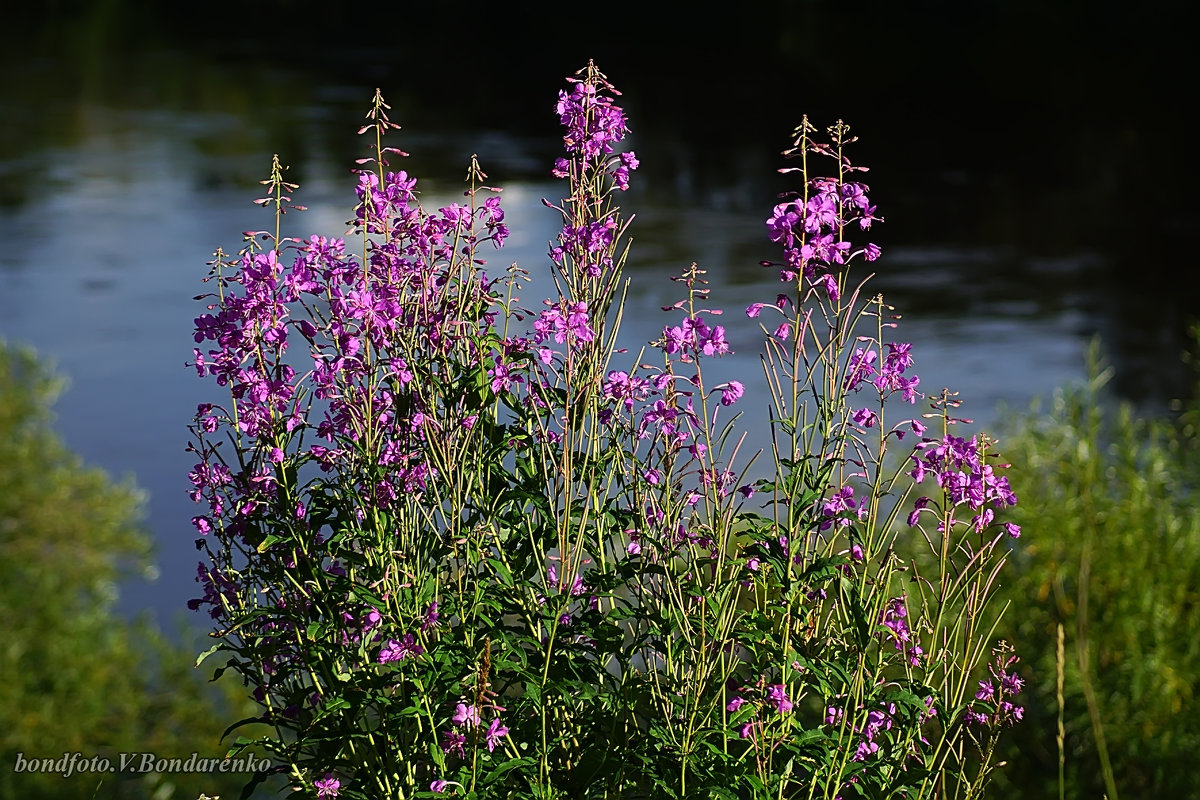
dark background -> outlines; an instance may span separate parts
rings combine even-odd
[[[555,128],[546,107],[566,76],[592,58],[625,93],[625,103],[639,131],[694,148],[719,165],[722,150],[744,142],[783,141],[803,113],[820,122],[846,117],[864,137],[861,160],[935,180],[946,171],[998,176],[1016,171],[1026,176],[1024,198],[991,198],[1023,205],[1022,224],[1000,234],[1025,238],[1046,227],[1067,223],[1098,244],[1121,232],[1181,232],[1195,226],[1177,202],[1196,162],[1184,139],[1195,76],[1192,21],[1187,2],[848,3],[742,2],[716,13],[672,4],[569,4],[511,9],[500,3],[342,4],[280,0],[186,4],[109,0],[88,3],[59,1],[8,8],[10,36],[2,58],[7,79],[19,83],[43,60],[77,63],[80,85],[55,90],[120,92],[122,70],[184,69],[196,79],[212,69],[236,70],[257,79],[277,69],[310,71],[325,80],[374,81],[395,104],[475,129],[498,123],[536,134]],[[1055,193],[1085,185],[1095,189],[1091,207],[1055,207]],[[1116,221],[1096,214],[1121,198],[1142,210]],[[177,91],[186,96],[188,75],[175,76]],[[969,234],[971,213],[960,213]],[[29,86],[45,98],[48,86]],[[914,219],[911,235],[924,235]]]

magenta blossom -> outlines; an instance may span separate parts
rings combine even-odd
[[[335,778],[328,772],[324,778],[314,781],[314,786],[317,790],[317,798],[337,798],[341,785],[339,780]]]
[[[489,752],[493,752],[498,742],[500,737],[507,736],[510,730],[506,727],[502,726],[498,718],[492,719],[486,734],[487,745]]]
[[[481,724],[479,709],[474,705],[470,705],[459,702],[456,706],[456,713],[453,715],[452,719],[455,724],[462,725],[472,728]]]
[[[780,713],[785,713],[790,712],[793,708],[793,704],[788,697],[785,685],[780,684],[769,687],[768,694],[768,700],[776,709]]]
[[[466,741],[465,736],[455,731],[447,731],[442,733],[442,737],[441,748],[446,755],[456,755],[461,758],[465,758],[465,753],[464,746]]]
[[[743,384],[737,381],[732,381],[720,387],[721,395],[720,403],[724,406],[730,406],[743,396],[744,392],[744,388]]]
[[[390,638],[378,656],[378,663],[385,664],[424,654],[424,648],[415,642],[415,637],[411,633],[406,635],[399,641]]]

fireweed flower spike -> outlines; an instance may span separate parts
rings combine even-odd
[[[712,363],[731,352],[719,302],[698,263],[683,268],[659,338],[633,360],[617,347],[631,219],[617,205],[639,168],[618,91],[592,63],[568,80],[552,108],[563,128],[563,153],[548,166],[563,195],[543,202],[561,221],[546,262],[558,292],[525,310],[519,295],[528,278],[524,269],[488,270],[487,259],[509,236],[501,194],[472,157],[462,195],[433,208],[385,138],[399,129],[377,91],[361,129],[369,151],[354,171],[355,206],[347,238],[284,235],[297,188],[276,158],[259,204],[276,214],[272,230],[247,233],[236,256],[217,251],[194,330],[191,367],[223,396],[198,405],[189,445],[199,588],[189,606],[212,620],[217,643],[207,654],[243,679],[269,731],[255,740],[299,789],[317,797],[526,796],[538,798],[732,795],[783,798],[889,793],[914,798],[983,785],[991,769],[989,741],[1021,718],[1015,656],[1002,646],[989,666],[977,663],[995,612],[986,603],[1009,542],[1021,532],[1001,516],[1015,501],[989,438],[957,435],[953,394],[923,398],[912,345],[890,336],[898,318],[852,272],[882,252],[861,237],[882,221],[845,149],[854,141],[840,122],[821,141],[805,119],[788,151],[799,186],[770,210],[763,247],[779,247],[780,291],[745,310],[763,321],[767,422],[773,427],[768,465],[743,450],[737,411],[750,402],[745,383],[712,375]],[[932,404],[923,420],[889,418],[919,402]]]

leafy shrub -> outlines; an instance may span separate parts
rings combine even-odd
[[[685,268],[662,336],[634,359],[618,348],[629,221],[616,204],[639,160],[620,148],[627,124],[611,83],[591,64],[558,97],[565,150],[550,172],[565,182],[564,198],[545,202],[563,221],[548,264],[558,292],[531,311],[518,304],[524,270],[489,277],[484,259],[509,236],[499,195],[473,159],[462,203],[426,209],[413,177],[390,166],[400,152],[382,144],[393,124],[378,92],[363,128],[372,148],[359,171],[352,240],[281,233],[294,191],[276,157],[261,204],[276,212],[270,231],[248,233],[236,258],[217,252],[196,330],[193,367],[226,395],[199,406],[191,431],[202,596],[192,604],[213,618],[222,667],[242,675],[273,732],[258,739],[297,788],[317,797],[736,797],[973,796],[988,782],[996,739],[1021,716],[1012,650],[992,640],[989,598],[1017,527],[995,515],[1016,501],[986,438],[955,436],[952,396],[933,398],[935,435],[920,420],[893,413],[920,397],[910,344],[890,339],[892,309],[849,279],[850,265],[879,257],[878,245],[853,241],[880,219],[844,150],[854,140],[841,122],[822,141],[804,119],[788,152],[800,185],[773,208],[766,232],[779,249],[783,294],[745,310],[762,320],[774,448],[766,478],[750,481],[732,416],[746,389],[737,381],[714,381],[708,365],[731,349],[700,267]],[[928,544],[934,568],[928,573],[896,556],[899,532]],[[884,466],[894,448],[902,448],[909,471]]]

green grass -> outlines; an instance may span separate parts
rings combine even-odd
[[[1089,383],[1057,391],[1048,406],[1012,420],[1000,447],[1014,466],[1009,475],[1020,502],[1012,518],[1024,527],[998,595],[1012,603],[997,633],[1015,643],[1028,679],[1027,716],[1003,755],[1013,766],[1005,771],[992,796],[1058,797],[1058,772],[1056,678],[1056,626],[1065,628],[1065,797],[1073,798],[1200,797],[1200,773],[1192,764],[1200,745],[1196,690],[1200,685],[1200,443],[1196,430],[1200,409],[1194,401],[1175,419],[1139,419],[1129,405],[1112,403],[1102,390],[1111,373],[1101,368],[1093,345]]]

